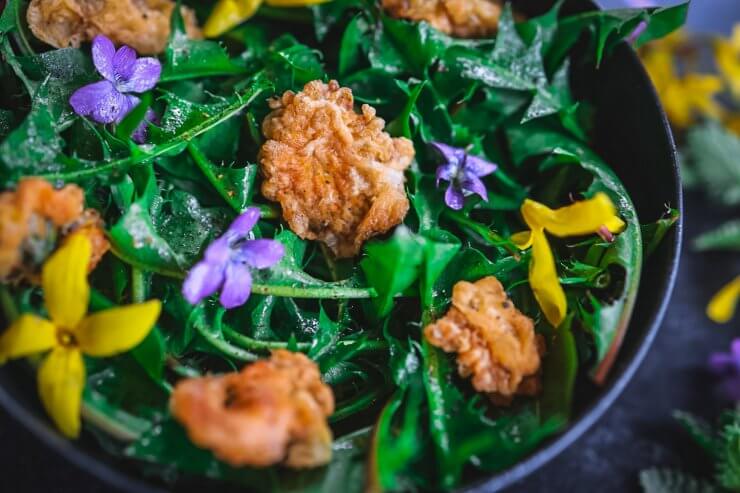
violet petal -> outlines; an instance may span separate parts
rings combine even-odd
[[[453,178],[457,172],[458,166],[453,163],[446,163],[439,166],[436,171],[436,186],[439,186],[440,180],[445,180],[451,182]]]
[[[92,56],[94,64],[98,72],[105,78],[110,81],[115,81],[115,75],[113,66],[113,62],[116,52],[113,42],[108,38],[102,35],[98,35],[93,39],[92,46]]]
[[[123,94],[124,101],[118,117],[115,122],[117,124],[121,122],[141,101],[137,96]]]
[[[493,173],[497,169],[497,165],[486,160],[476,156],[468,155],[465,161],[464,170],[478,177],[483,177]]]
[[[709,369],[714,373],[720,375],[729,374],[735,371],[736,365],[734,358],[730,354],[724,353],[715,353],[710,356],[708,363]]]
[[[260,218],[260,209],[256,207],[250,207],[232,222],[228,229],[228,235],[244,236],[249,233]]]
[[[155,58],[147,57],[138,59],[134,62],[132,71],[128,80],[122,83],[117,87],[123,92],[131,92],[140,93],[145,92],[155,87],[160,78],[162,69],[160,62]]]
[[[229,239],[226,234],[210,243],[204,254],[204,259],[208,262],[215,265],[220,265],[225,268],[225,266],[232,257],[233,251],[229,243]]]
[[[134,141],[139,144],[145,144],[148,134],[149,122],[156,122],[156,114],[150,107],[146,113],[145,117],[139,125],[134,131],[131,136]]]
[[[731,348],[730,351],[738,366],[740,369],[740,338],[737,338],[732,341],[730,348]]]
[[[463,208],[464,202],[464,197],[462,193],[458,190],[451,184],[450,184],[445,193],[445,203],[451,208],[455,210],[459,210]]]
[[[225,279],[219,300],[222,306],[228,309],[237,307],[243,305],[250,296],[252,283],[252,277],[248,267],[240,263],[231,262],[227,265],[225,273]]]
[[[125,96],[119,93],[111,82],[107,80],[103,80],[95,83],[84,86],[73,93],[70,99],[70,104],[77,114],[83,116],[91,116],[93,120],[99,123],[112,123],[118,120],[122,112],[128,108],[128,103]]]
[[[117,50],[113,59],[113,69],[115,76],[115,82],[119,84],[127,83],[134,73],[134,68],[137,57],[136,51],[131,47],[124,45]]]
[[[456,165],[459,165],[465,156],[465,151],[462,149],[453,147],[442,143],[437,142],[433,142],[429,144],[438,152],[439,152],[446,162]]]
[[[460,185],[463,191],[471,192],[480,196],[483,200],[488,201],[488,195],[487,190],[485,186],[481,180],[477,176],[470,174],[466,174],[465,178],[461,181]]]
[[[224,278],[224,270],[222,265],[214,264],[205,261],[201,261],[194,266],[190,271],[182,286],[182,293],[184,297],[189,303],[194,305],[216,292],[223,282]]]
[[[242,246],[240,257],[251,267],[258,269],[264,269],[272,266],[279,262],[285,253],[285,248],[279,241],[268,239],[260,239],[245,242]]]

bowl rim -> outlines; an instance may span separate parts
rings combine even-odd
[[[661,122],[669,145],[673,179],[673,194],[676,200],[675,209],[679,210],[679,217],[674,225],[675,237],[668,261],[669,269],[660,290],[656,292],[662,301],[649,318],[647,323],[648,329],[638,344],[634,354],[625,368],[604,387],[604,393],[585,409],[580,417],[570,423],[567,428],[528,456],[512,466],[485,479],[478,479],[456,491],[468,493],[488,493],[505,489],[541,468],[571,446],[602,418],[606,411],[614,404],[643,362],[662,324],[676,284],[682,248],[684,213],[684,200],[681,173],[675,142],[670,124],[655,88],[644,66],[641,62],[636,52],[623,42],[618,48],[625,49],[631,62],[637,65],[637,73],[641,80],[641,84],[648,88],[650,97],[659,111]]]
[[[674,240],[668,261],[669,269],[659,294],[661,303],[649,319],[648,328],[629,363],[604,389],[604,393],[562,432],[524,459],[509,468],[483,479],[479,479],[456,490],[461,492],[476,493],[498,491],[511,486],[542,467],[560,454],[580,438],[602,418],[608,408],[614,404],[641,365],[663,322],[676,282],[682,247],[684,202],[680,169],[674,140],[670,125],[651,80],[634,50],[627,48],[629,59],[639,67],[638,74],[660,113],[661,122],[669,145],[673,176],[673,194],[676,199],[675,207],[679,212],[679,218],[674,226],[675,230]],[[167,493],[165,489],[153,485],[143,478],[128,473],[113,464],[101,459],[99,453],[94,453],[79,446],[74,442],[63,437],[40,415],[30,412],[19,403],[4,386],[0,385],[0,406],[14,419],[21,424],[42,443],[70,463],[108,485],[123,491],[133,491],[145,493]]]

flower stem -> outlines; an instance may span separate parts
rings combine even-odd
[[[132,301],[135,303],[143,303],[146,299],[146,289],[144,276],[142,270],[132,265],[131,278],[132,286]]]
[[[503,248],[518,260],[519,256],[519,251],[513,243],[508,239],[503,237],[486,226],[467,217],[461,212],[448,209],[443,212],[444,216],[461,226],[469,229],[482,237],[485,241],[494,246]]]
[[[270,341],[263,341],[251,338],[238,332],[234,329],[226,325],[222,325],[222,332],[227,339],[247,350],[260,351],[267,351],[277,349],[286,349],[290,346],[288,342]],[[300,342],[295,345],[299,351],[304,352],[310,349],[311,343]]]
[[[197,332],[212,346],[226,355],[240,361],[249,362],[257,361],[260,357],[253,353],[247,351],[239,347],[234,346],[217,335],[209,331],[208,328],[201,317],[196,317],[193,323],[193,325]]]

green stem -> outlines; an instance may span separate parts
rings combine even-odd
[[[16,305],[9,291],[6,286],[2,285],[0,287],[0,305],[7,320],[5,321],[8,323],[12,323],[19,315]]]
[[[92,424],[114,438],[126,442],[132,442],[138,440],[141,434],[148,430],[150,426],[150,422],[139,418],[117,408],[110,407],[103,397],[93,391],[87,391],[81,409],[81,414],[85,421]]]
[[[254,283],[251,290],[254,294],[307,299],[365,299],[378,296],[373,288],[357,288],[341,286],[314,287],[308,286],[275,285],[259,283]],[[186,273],[182,271],[168,270],[149,265],[126,256],[116,249],[111,247],[111,252],[121,260],[136,268],[174,279],[185,279]]]
[[[140,148],[142,152],[135,155],[109,162],[101,165],[73,171],[46,174],[39,176],[50,181],[72,182],[98,175],[126,169],[130,167],[147,163],[162,155],[178,153],[182,151],[183,144],[191,141],[198,136],[222,123],[240,112],[257,98],[267,86],[267,82],[263,76],[257,75],[246,92],[238,96],[237,101],[228,106],[221,112],[209,118],[165,142],[147,150]]]
[[[17,60],[14,52],[8,38],[4,37],[0,43],[0,49],[1,49],[6,61],[16,75],[23,83],[30,97],[32,97],[36,91],[37,85],[29,79],[26,76]]]
[[[222,325],[222,332],[227,339],[247,350],[260,351],[267,351],[277,349],[286,349],[290,346],[288,342],[268,341],[263,341],[251,338],[238,332],[234,329],[226,325]],[[309,350],[311,345],[310,343],[301,342],[296,343],[296,347],[299,351],[304,352]]]
[[[132,301],[135,303],[143,303],[146,299],[146,292],[145,279],[142,270],[136,267],[132,267],[131,275],[132,289]]]
[[[232,358],[240,361],[249,362],[257,361],[259,356],[253,353],[246,351],[241,348],[232,345],[227,341],[219,337],[218,335],[211,333],[201,320],[196,319],[193,324],[194,327],[199,334],[212,346],[226,355]]]
[[[379,388],[371,392],[365,393],[353,399],[346,404],[342,405],[333,413],[329,419],[330,423],[335,423],[351,416],[369,407],[387,392],[385,388]]]

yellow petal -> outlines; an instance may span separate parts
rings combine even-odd
[[[0,337],[0,363],[10,358],[16,358],[23,357],[46,351],[55,346],[57,341],[56,334],[56,327],[52,323],[45,319],[31,314],[22,314]]]
[[[531,231],[527,230],[525,231],[517,232],[510,237],[511,242],[520,250],[526,250],[532,246],[532,236]]]
[[[734,315],[737,304],[740,297],[740,276],[737,276],[734,280],[726,285],[718,292],[713,296],[708,305],[706,311],[707,316],[716,323],[726,323],[730,321]]]
[[[733,44],[733,42],[722,39],[718,39],[714,44],[714,51],[716,64],[719,71],[729,86],[731,91],[736,97],[740,97],[740,55]],[[735,31],[738,31],[737,26]]]
[[[529,280],[532,291],[546,318],[554,327],[558,327],[565,317],[567,309],[567,304],[564,291],[559,282],[556,270],[555,261],[549,244],[542,228],[532,230],[532,257],[529,267]]]
[[[532,227],[543,227],[546,231],[559,237],[584,235],[594,233],[603,225],[619,227],[619,219],[616,215],[616,208],[607,195],[600,192],[590,199],[576,202],[568,206],[553,210],[537,202],[528,199],[522,204],[521,212],[526,222]]]
[[[139,344],[147,335],[153,327],[159,316],[161,308],[160,300],[153,300],[144,303],[109,309],[88,316],[76,329],[76,337],[81,350],[86,354],[98,357],[104,357],[130,350]]]
[[[57,346],[42,363],[38,371],[38,389],[41,400],[46,410],[60,431],[69,438],[75,438],[79,435],[81,402],[85,378],[85,368],[81,353],[76,349]]]
[[[622,219],[617,216],[614,216],[604,223],[608,230],[613,233],[621,233],[626,227],[626,223]]]
[[[253,16],[260,7],[262,0],[220,0],[213,9],[203,29],[204,36],[211,38],[216,37],[228,31]]]
[[[68,239],[46,262],[42,271],[42,285],[44,293],[46,307],[54,324],[61,328],[72,329],[81,321],[87,311],[89,299],[89,286],[87,280],[87,275],[91,254],[91,245],[89,240],[85,235],[75,234]]]

